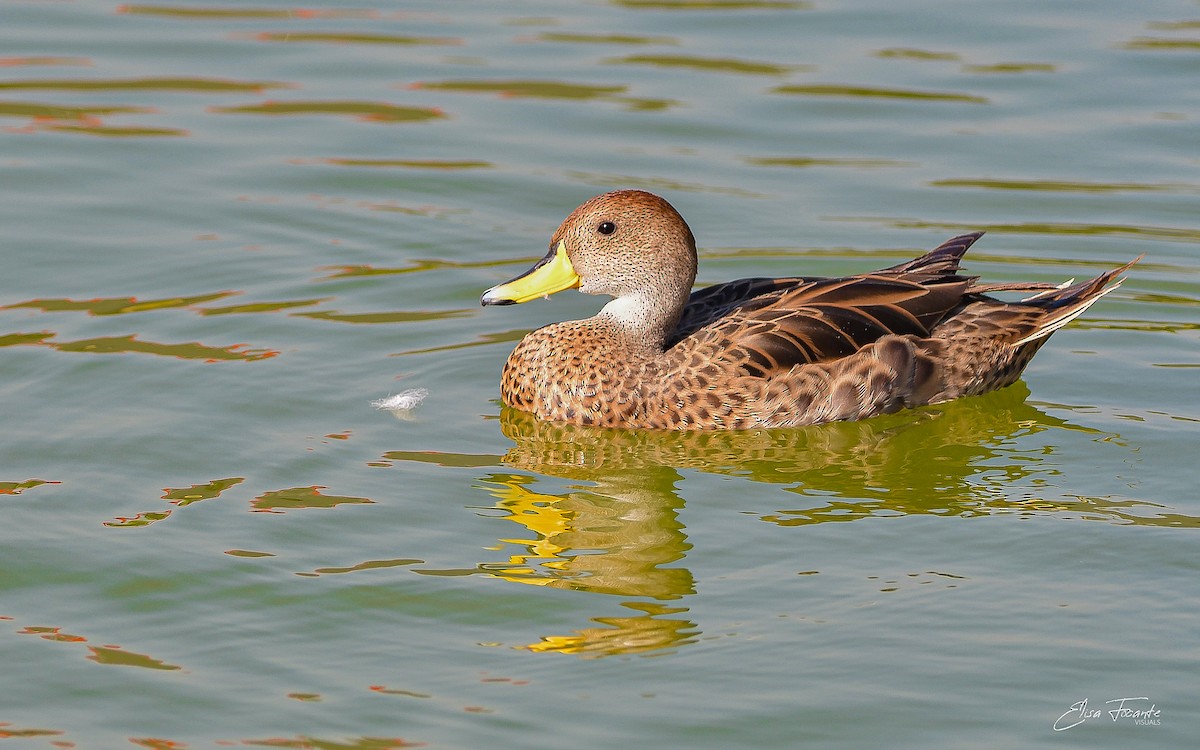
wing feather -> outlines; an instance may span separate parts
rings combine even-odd
[[[684,343],[684,349],[722,341],[721,350],[747,374],[760,376],[802,364],[833,360],[848,356],[888,334],[928,337],[932,328],[960,305],[975,277],[958,275],[962,255],[982,233],[972,233],[953,238],[924,256],[872,273],[832,278],[802,277],[740,279],[693,292],[668,347]]]

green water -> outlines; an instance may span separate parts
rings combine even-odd
[[[1200,730],[1197,450],[1200,281],[1200,5],[1182,0],[1074,3],[848,2],[554,2],[353,4],[39,2],[0,2],[0,410],[0,739],[4,748],[617,748],[1181,748]],[[968,256],[969,270],[994,281],[1084,278],[1145,253],[1124,286],[1050,341],[1016,387],[979,398],[861,423],[771,433],[672,435],[566,429],[500,410],[499,369],[517,338],[545,322],[593,314],[601,300],[570,292],[520,307],[480,309],[477,295],[541,257],[552,229],[584,198],[620,186],[661,192],[688,218],[701,248],[700,284],[753,275],[835,275],[891,265],[968,228],[989,230]],[[372,408],[371,401],[420,387],[429,395],[405,420]],[[1158,724],[1108,715],[1124,697]]]

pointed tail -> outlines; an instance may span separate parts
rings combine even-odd
[[[1015,347],[1046,338],[1079,316],[1102,297],[1120,287],[1124,279],[1121,275],[1145,256],[1141,255],[1126,264],[1079,283],[1068,282],[1061,286],[1048,289],[1021,300],[1021,304],[1026,304],[1043,309],[1046,313],[1034,330],[1009,345]]]

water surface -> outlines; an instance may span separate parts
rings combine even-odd
[[[277,3],[69,3],[16,0],[0,5],[0,218],[4,280],[0,301],[0,389],[6,426],[0,447],[0,737],[13,747],[601,748],[1184,747],[1200,726],[1196,470],[1200,201],[1196,84],[1200,6],[1183,0],[1049,4],[716,1],[333,4],[300,9]],[[539,258],[554,227],[584,198],[620,186],[661,192],[688,218],[700,244],[702,285],[748,275],[842,274],[894,264],[967,229],[989,231],[968,256],[970,271],[994,280],[1059,281],[1093,275],[1145,253],[1127,282],[1044,348],[1019,384],[996,394],[855,424],[727,435],[666,435],[547,426],[498,405],[498,371],[516,339],[543,323],[593,314],[601,301],[571,292],[520,307],[479,309],[478,294]],[[1108,712],[1121,697],[1159,712],[1154,726],[1101,714],[1074,726],[1074,704]],[[412,388],[429,394],[404,420],[370,403]]]

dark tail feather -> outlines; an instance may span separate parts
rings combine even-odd
[[[954,237],[928,253],[910,261],[880,270],[876,273],[888,275],[915,275],[933,277],[957,275],[962,257],[975,241],[985,234],[981,231]]]
[[[1125,278],[1117,278],[1145,256],[1141,255],[1128,263],[1080,283],[1069,283],[1044,291],[1022,300],[1020,304],[1035,306],[1046,311],[1046,316],[1031,333],[1012,343],[1011,346],[1018,346],[1047,337],[1076,318],[1102,297],[1120,287]]]

